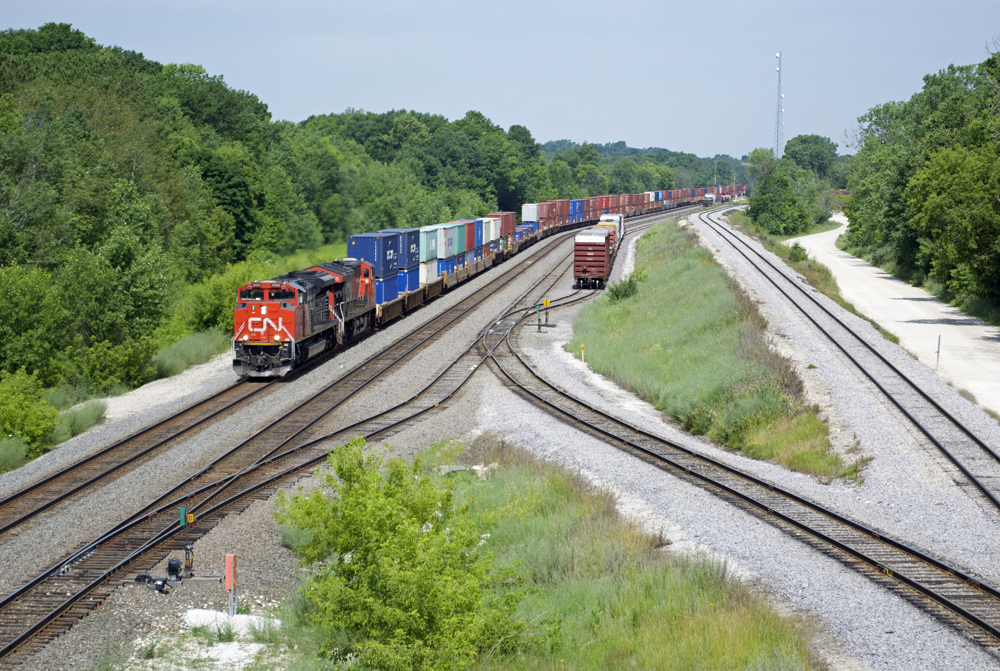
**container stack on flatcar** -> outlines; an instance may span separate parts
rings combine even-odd
[[[593,229],[580,234],[602,240],[606,261],[578,270],[574,259],[574,278],[590,287],[606,284],[616,253],[625,233],[625,217],[670,209],[727,196],[731,198],[745,194],[745,184],[705,189],[683,189],[556,200],[522,206],[520,224],[516,212],[493,212],[482,218],[453,221],[415,229],[392,229],[349,236],[347,243],[348,258],[245,285],[238,290],[234,317],[233,368],[239,376],[263,377],[282,376],[308,360],[385,323],[514,254],[538,240],[564,230],[592,225]]]

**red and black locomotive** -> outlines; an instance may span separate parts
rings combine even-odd
[[[374,326],[376,302],[371,264],[356,259],[344,259],[262,281],[247,284],[239,288],[234,322],[233,367],[238,376],[263,377],[283,376],[309,359],[348,341]]]

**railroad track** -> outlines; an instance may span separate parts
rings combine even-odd
[[[180,438],[193,433],[237,411],[251,398],[272,390],[280,383],[286,384],[324,361],[326,356],[294,372],[292,377],[262,383],[242,380],[135,433],[0,500],[0,535],[14,529],[56,505],[98,485],[125,474]],[[645,222],[688,211],[694,208],[680,208],[669,213],[646,214],[629,220],[644,229]],[[308,421],[299,420],[302,424],[298,431],[306,430]],[[339,348],[334,354],[344,351]]]
[[[921,433],[951,462],[994,508],[1000,511],[1000,456],[996,451],[888,360],[878,348],[854,330],[813,296],[784,264],[779,268],[726,226],[708,215],[699,215],[699,220],[736,251],[762,275],[833,344],[848,358],[851,362],[903,415]]]
[[[488,295],[513,280],[509,271],[430,322],[439,324],[430,334],[428,325],[400,339],[384,352],[346,373],[337,382],[305,402],[313,410],[286,416],[276,421],[92,543],[76,551],[0,601],[0,660],[17,652],[17,659],[43,646],[103,602],[114,589],[114,580],[128,573],[151,568],[172,551],[179,550],[201,537],[229,514],[244,509],[255,500],[266,498],[282,483],[323,462],[327,457],[326,447],[360,434],[370,440],[384,439],[426,414],[436,411],[469,380],[490,354],[477,340],[420,392],[398,405],[355,424],[323,434],[319,422],[353,394],[440,335]],[[498,322],[531,309],[537,301],[527,297],[549,278],[543,294],[572,268],[571,250],[556,264],[557,272],[549,272],[499,317]],[[560,240],[571,237],[572,231],[541,241],[551,249],[521,260],[531,264],[554,252]],[[675,211],[640,216],[631,221],[641,228],[681,212]],[[181,530],[175,518],[181,505],[197,516],[197,522]],[[592,292],[576,292],[557,301],[554,305],[565,305],[582,300]]]
[[[327,459],[326,447],[360,434],[371,440],[384,439],[426,414],[439,410],[472,376],[487,355],[477,339],[421,391],[400,404],[354,424],[311,439],[303,431],[292,432],[278,444],[268,444],[266,451],[255,450],[256,460],[233,473],[223,468],[205,469],[194,476],[168,500],[158,499],[160,506],[147,509],[56,564],[17,591],[0,600],[0,660],[17,652],[18,659],[48,643],[100,604],[114,590],[114,580],[135,571],[151,568],[171,552],[195,541],[227,515],[245,508],[257,499],[266,498],[282,483]],[[571,252],[555,264],[555,270],[545,274],[526,294],[535,289],[555,271],[561,277],[571,266]],[[176,514],[180,505],[196,515],[196,522],[181,529]],[[551,248],[532,258],[536,261],[557,250],[559,238],[553,238]],[[372,366],[379,375],[395,365]],[[454,311],[467,301],[479,301],[472,295],[456,307]],[[292,438],[304,441],[287,448]],[[447,324],[462,316],[455,313]],[[447,328],[445,324],[434,335]]]
[[[780,487],[653,434],[606,413],[542,378],[518,351],[511,337],[517,327],[525,325],[524,316],[505,322],[506,331],[483,334],[483,346],[490,354],[490,366],[509,389],[570,425],[639,458],[683,480],[708,491],[792,535],[827,556],[833,557],[968,635],[985,647],[1000,650],[1000,591],[939,560]]]

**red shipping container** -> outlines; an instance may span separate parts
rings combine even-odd
[[[475,249],[475,221],[471,221],[465,224],[465,251],[467,252]]]
[[[485,216],[490,217],[495,217],[500,219],[500,236],[503,237],[513,234],[516,226],[516,212],[493,212]]]

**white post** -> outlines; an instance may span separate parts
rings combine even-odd
[[[937,357],[935,369],[935,372],[937,372],[940,359],[941,343],[941,337],[939,334],[937,352]]]

